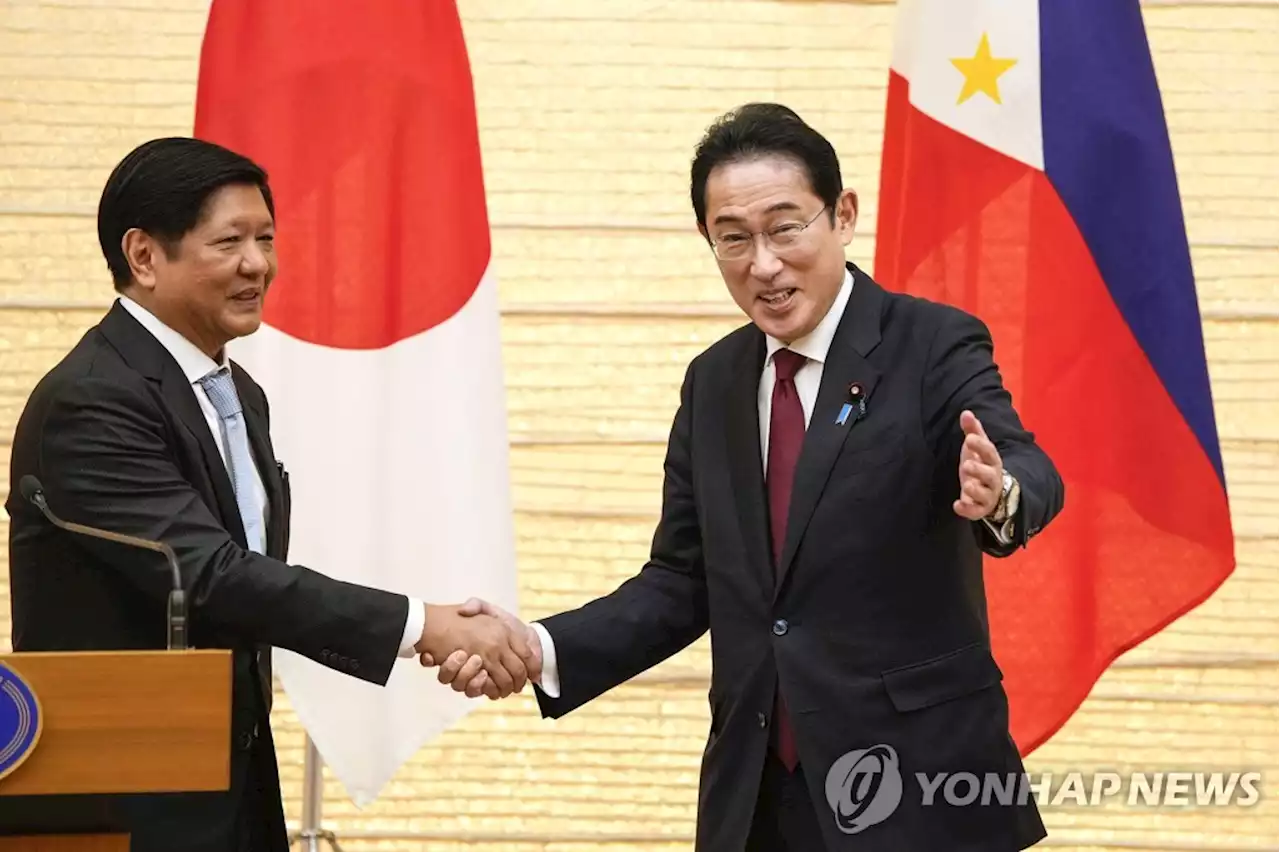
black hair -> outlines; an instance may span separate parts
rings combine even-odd
[[[170,256],[178,242],[200,222],[210,196],[225,186],[238,184],[258,186],[273,218],[275,209],[265,170],[251,160],[215,143],[187,137],[168,137],[149,141],[135,148],[114,168],[103,189],[98,208],[98,240],[116,289],[124,290],[133,279],[122,245],[123,236],[131,229],[138,228],[157,238]]]
[[[710,174],[717,166],[775,155],[791,160],[806,173],[812,190],[827,206],[833,221],[842,186],[838,156],[828,140],[807,124],[790,108],[776,103],[749,103],[723,115],[710,126],[697,146],[691,169],[691,199],[698,226],[706,226],[706,187]]]

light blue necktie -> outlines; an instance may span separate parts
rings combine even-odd
[[[219,417],[221,432],[228,459],[228,469],[250,549],[265,554],[265,541],[262,512],[255,498],[253,483],[254,464],[251,453],[243,411],[228,367],[222,367],[199,380]]]

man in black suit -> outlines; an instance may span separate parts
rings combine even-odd
[[[648,564],[613,593],[525,628],[544,656],[538,698],[543,715],[558,718],[682,650],[710,629],[712,642],[711,720],[700,785],[696,848],[702,852],[853,850],[884,852],[1013,852],[1046,836],[1034,803],[957,805],[969,786],[938,784],[938,773],[971,773],[1006,785],[1024,771],[1008,729],[1008,703],[990,647],[983,582],[983,553],[1003,557],[1024,546],[1062,509],[1065,489],[1054,467],[1019,421],[993,359],[992,340],[982,322],[952,307],[887,292],[843,256],[856,222],[857,196],[843,186],[831,144],[784,106],[755,104],[728,115],[707,132],[692,163],[693,211],[733,298],[752,321],[700,353],[687,369],[666,455],[663,505]],[[457,655],[441,663],[439,678],[473,695],[491,686],[479,664]],[[469,601],[468,610],[517,620],[486,603]]]
[[[232,786],[226,793],[125,797],[109,802],[113,820],[132,832],[133,852],[284,852],[288,847],[269,717],[272,698],[269,647],[288,648],[348,675],[384,685],[398,657],[463,649],[485,667],[493,694],[506,695],[521,688],[527,676],[524,658],[535,661],[523,639],[494,617],[473,623],[449,606],[427,604],[385,591],[338,581],[304,567],[288,564],[290,497],[287,474],[271,447],[267,395],[239,366],[226,359],[225,344],[258,329],[268,288],[276,274],[274,206],[265,173],[248,159],[208,142],[172,137],[135,148],[113,171],[101,197],[98,222],[100,244],[120,297],[107,314],[34,388],[14,435],[10,476],[10,588],[15,651],[165,648],[165,603],[172,581],[166,562],[154,554],[64,532],[20,496],[16,486],[27,474],[39,477],[51,511],[71,521],[169,543],[176,553],[189,606],[189,638],[193,647],[233,649]]]

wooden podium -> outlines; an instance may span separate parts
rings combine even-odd
[[[226,650],[24,653],[0,655],[0,660],[29,686],[39,704],[41,735],[26,760],[0,779],[0,852],[129,852],[129,835],[101,815],[103,798],[120,794],[219,791],[230,788],[232,655]]]

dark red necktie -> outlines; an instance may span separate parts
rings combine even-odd
[[[781,349],[774,354],[775,382],[772,394],[766,477],[769,503],[774,567],[778,571],[785,541],[789,507],[796,464],[800,455],[806,429],[803,409],[794,381],[795,374],[806,361],[806,357],[787,349]],[[789,771],[794,771],[798,761],[791,727],[779,687],[775,704],[777,755]]]

